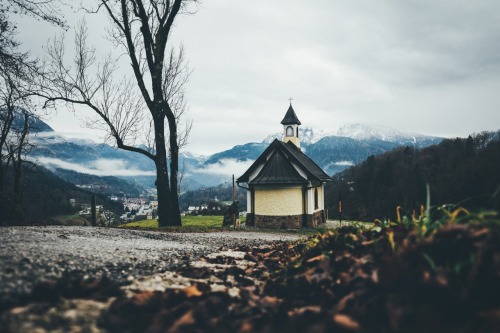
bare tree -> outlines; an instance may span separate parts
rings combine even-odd
[[[0,98],[1,103],[0,112],[0,193],[4,192],[4,183],[7,170],[11,161],[8,146],[9,148],[9,139],[11,135],[11,131],[14,120],[14,108],[11,107],[13,98],[13,91],[14,89],[12,81],[2,75],[2,80],[0,83]]]
[[[7,169],[11,162],[17,167],[15,177],[15,184],[19,185],[19,180],[21,176],[21,164],[25,149],[28,145],[29,121],[31,116],[30,112],[20,107],[27,105],[27,101],[29,80],[36,71],[36,61],[30,61],[28,53],[17,52],[18,43],[13,38],[15,28],[7,21],[4,15],[0,15],[0,192],[4,192],[4,182]],[[20,187],[16,187],[18,194]],[[25,121],[24,126],[20,123]]]
[[[31,16],[39,20],[45,21],[61,27],[66,27],[66,23],[60,11],[60,7],[65,3],[59,0],[3,0],[0,4],[0,13],[18,13]]]
[[[21,182],[21,178],[26,155],[30,152],[32,146],[29,142],[29,137],[35,117],[28,99],[29,94],[27,88],[25,68],[17,74],[15,71],[11,73],[0,71],[0,192],[5,192],[4,184],[7,171],[12,166],[14,203],[20,207],[22,203]]]
[[[20,128],[15,128],[12,132],[11,138],[7,148],[9,158],[12,162],[13,176],[13,193],[14,203],[20,207],[22,204],[21,180],[23,165],[26,160],[26,156],[31,150],[32,146],[29,142],[28,138],[30,133],[33,115],[28,111],[24,109],[17,110],[20,114],[22,124]]]
[[[5,216],[1,216],[0,220],[9,215],[9,211],[14,212],[22,212],[22,175],[27,163],[25,158],[32,146],[29,142],[31,126],[35,118],[33,105],[29,102],[32,94],[32,81],[39,73],[38,60],[30,60],[29,53],[18,51],[19,43],[15,40],[16,26],[11,21],[10,14],[25,14],[61,27],[65,27],[65,22],[58,11],[58,4],[63,3],[58,0],[1,0],[0,5],[0,204],[6,212]],[[8,171],[12,173],[13,183],[12,193],[5,188],[5,178]],[[16,213],[9,218],[18,218],[22,216]]]
[[[179,166],[179,150],[186,142],[191,126],[190,122],[181,123],[186,107],[184,92],[184,86],[190,74],[186,67],[183,48],[167,48],[175,18],[179,13],[187,12],[187,5],[197,0],[120,0],[114,1],[100,0],[98,9],[106,12],[112,23],[110,38],[114,46],[123,47],[130,61],[134,84],[130,79],[116,79],[118,60],[108,56],[99,64],[96,60],[96,50],[87,44],[87,31],[83,23],[77,31],[75,40],[76,54],[72,66],[65,64],[65,55],[64,42],[60,39],[54,39],[48,47],[48,69],[44,80],[40,85],[48,106],[61,101],[73,106],[82,105],[90,108],[99,119],[98,126],[106,129],[118,148],[142,154],[151,159],[156,165],[156,183],[158,198],[159,224],[163,226],[181,225],[178,194]],[[150,129],[143,136],[147,141],[146,149],[139,138],[145,129]]]

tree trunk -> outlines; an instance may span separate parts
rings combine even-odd
[[[2,193],[4,189],[4,167],[3,162],[0,158],[0,193]]]
[[[170,185],[167,164],[167,155],[164,137],[164,120],[162,116],[160,119],[156,118],[155,123],[156,157],[156,162],[155,160],[157,175],[156,183],[158,199],[158,220],[160,226],[180,226],[180,213],[178,219],[175,218],[174,209],[172,209],[171,196],[172,189]]]
[[[175,119],[172,121],[169,120],[169,128],[170,136],[169,140],[170,146],[170,183],[171,187],[170,196],[170,202],[172,209],[172,219],[176,225],[181,225],[180,211],[179,202],[179,186],[178,182],[179,154],[179,148],[177,142],[177,128],[176,124]]]
[[[29,120],[30,116],[27,112],[23,112],[23,117],[24,117],[22,133],[18,143],[18,147],[16,149],[12,148],[12,158],[14,177],[14,203],[20,207],[22,207],[22,202],[21,179],[23,159],[23,151],[27,142],[27,136],[29,132]]]
[[[19,160],[13,163],[13,172],[14,196],[13,194],[14,200],[14,204],[20,207],[22,206],[21,178],[22,168],[22,162],[23,161]]]

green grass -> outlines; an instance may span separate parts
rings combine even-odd
[[[215,227],[215,228],[219,227],[222,228],[222,224],[223,216],[183,216],[181,219],[183,227],[205,227],[210,228]],[[125,227],[133,227],[154,228],[158,228],[158,221],[155,219],[151,220],[144,220],[128,223],[122,226]]]
[[[223,216],[181,216],[182,227],[159,227],[157,219],[149,220],[145,220],[132,222],[119,226],[125,228],[133,228],[170,231],[179,232],[199,232],[222,231],[232,229],[232,227],[222,227]],[[240,219],[242,223],[246,221],[246,217],[241,217]]]
[[[213,232],[234,230],[232,226],[224,227],[222,225],[223,216],[183,216],[181,218],[182,226],[178,227],[159,227],[157,219],[151,220],[145,220],[127,223],[118,227],[123,228],[158,231],[179,232]],[[235,230],[242,231],[249,231],[271,233],[284,233],[282,232],[309,235],[317,234],[321,229],[313,229],[307,228],[294,230],[270,229],[241,228]],[[240,217],[241,224],[246,221],[246,217]]]

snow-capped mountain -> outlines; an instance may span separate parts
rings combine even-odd
[[[412,144],[418,146],[419,142],[431,140],[432,141],[434,137],[427,136],[420,134],[405,132],[395,129],[387,127],[357,123],[343,125],[337,130],[336,135],[339,136],[352,138],[352,139],[365,141],[370,140],[379,140],[389,142],[398,143],[402,145]]]
[[[155,167],[153,162],[143,155],[116,149],[109,145],[88,140],[66,138],[53,131],[49,126],[40,121],[40,131],[31,139],[36,148],[30,153],[30,158],[57,172],[58,168],[101,176],[114,175],[138,183],[146,187],[154,187]],[[440,142],[442,138],[407,133],[386,127],[351,124],[340,127],[336,132],[330,132],[308,128],[299,128],[302,150],[330,175],[334,174],[363,161],[369,156],[380,154],[400,146],[409,145],[419,147],[423,147]],[[282,132],[267,136],[262,142],[238,145],[224,151],[208,156],[196,155],[188,153],[181,154],[179,168],[188,187],[193,189],[205,186],[212,186],[230,180],[231,175],[241,175],[266,148],[273,139],[282,139]]]
[[[301,140],[302,143],[309,144],[317,142],[320,139],[325,136],[324,132],[315,130],[306,127],[304,128],[299,128],[299,136]],[[283,132],[278,132],[280,133],[275,133],[268,136],[261,142],[265,144],[270,144],[275,139],[282,140],[283,136]]]
[[[301,140],[301,149],[328,173],[332,175],[342,171],[351,166],[361,162],[371,155],[377,155],[393,149],[399,146],[408,146],[423,147],[441,142],[442,138],[408,133],[385,127],[364,125],[358,123],[342,126],[335,132],[330,132],[308,128],[299,128],[299,136]],[[213,155],[207,159],[202,168],[229,160],[240,162],[254,161],[274,139],[283,139],[283,133],[275,133],[268,136],[260,143],[250,143],[236,146],[228,150]]]
[[[302,143],[306,145],[315,143],[326,137],[338,136],[339,137],[345,137],[360,141],[376,141],[376,140],[400,144],[401,145],[409,145],[420,146],[421,142],[424,146],[435,142],[435,137],[427,136],[420,134],[405,132],[395,129],[383,126],[363,124],[361,123],[353,123],[341,126],[335,131],[327,131],[309,128],[299,128],[299,136]],[[283,132],[268,135],[262,142],[266,144],[270,143],[275,139],[281,140],[283,137]]]

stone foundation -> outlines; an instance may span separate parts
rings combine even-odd
[[[254,225],[255,227],[275,229],[298,229],[302,227],[303,215],[276,216],[254,215]]]
[[[298,229],[303,227],[304,215],[302,214],[298,215],[278,216],[256,215],[252,213],[247,213],[246,224],[248,226],[253,226],[262,228],[277,229]],[[312,214],[305,215],[306,226],[308,227],[315,228],[322,225],[322,224],[326,223],[326,218],[325,211],[321,210]]]
[[[310,214],[308,214],[307,217],[306,222],[307,220],[307,227],[315,228],[322,225],[321,224],[327,223],[326,222],[326,218],[325,211],[323,210]]]
[[[247,213],[246,218],[246,220],[245,225],[248,226],[255,226],[255,214],[253,213]]]

